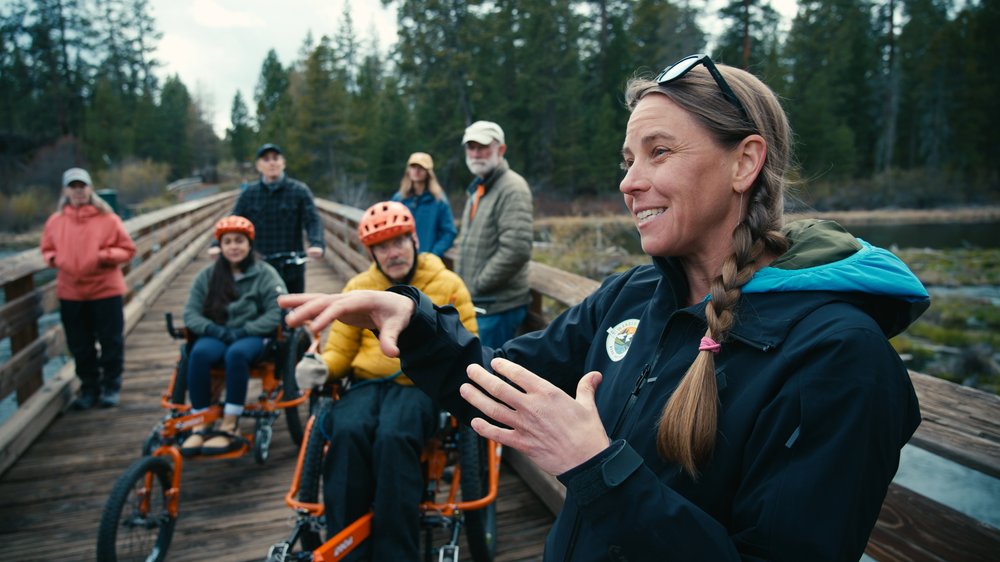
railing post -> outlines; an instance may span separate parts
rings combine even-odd
[[[26,324],[24,328],[10,335],[11,353],[12,357],[36,340],[39,335],[37,316],[34,321]],[[35,288],[32,274],[12,281],[4,285],[4,290],[6,302],[10,302],[19,297],[33,292]],[[23,383],[16,389],[16,396],[18,404],[22,404],[37,390],[43,385],[42,366],[23,379]]]

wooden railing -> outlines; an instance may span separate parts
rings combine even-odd
[[[880,562],[924,560],[944,561],[959,560],[996,560],[1000,549],[1000,530],[899,485],[892,484],[885,499],[878,523],[871,536],[866,552]],[[992,477],[1000,479],[1000,397],[911,371],[911,378],[919,398],[923,420],[910,444]],[[543,299],[551,299],[561,307],[574,306],[599,287],[599,282],[532,261],[529,272],[533,303],[523,329],[529,330],[542,328],[548,323],[543,310]],[[328,260],[338,266],[356,272],[368,267],[370,261],[362,246],[357,242],[356,229],[361,210],[328,202],[318,202],[327,231]],[[554,513],[560,509],[565,498],[565,488],[553,477],[543,472],[515,450],[506,447],[504,458]]]
[[[48,382],[43,380],[43,367],[48,360],[66,353],[62,325],[57,324],[40,335],[37,319],[58,309],[58,300],[55,294],[55,280],[37,288],[33,277],[47,268],[37,248],[0,260],[0,280],[7,301],[0,309],[0,339],[9,337],[11,342],[11,358],[0,366],[0,400],[15,392],[18,406],[15,413],[0,426],[0,473],[4,472],[72,399],[79,384],[75,376],[73,362],[66,363]],[[184,203],[136,217],[124,223],[137,247],[136,258],[123,268],[128,291],[125,297],[125,334],[132,330],[148,307],[176,275],[210,239],[212,223],[231,209],[236,192],[229,192]]]

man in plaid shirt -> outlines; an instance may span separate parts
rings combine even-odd
[[[287,176],[284,172],[286,163],[281,150],[277,145],[266,143],[258,149],[256,157],[256,168],[260,173],[260,178],[241,193],[232,214],[248,218],[254,225],[256,232],[254,247],[279,273],[285,282],[290,293],[304,293],[305,277],[305,267],[303,263],[296,263],[296,253],[302,253],[304,231],[309,242],[306,254],[311,260],[323,257],[324,249],[323,227],[315,207],[312,193],[306,184]]]

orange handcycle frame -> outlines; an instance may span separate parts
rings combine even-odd
[[[119,547],[118,533],[122,528],[135,527],[159,530],[156,540],[138,546],[140,550],[150,549],[146,560],[164,560],[172,536],[174,524],[179,514],[180,489],[185,457],[181,454],[180,445],[194,427],[214,422],[223,416],[223,405],[217,402],[204,411],[191,414],[191,406],[185,403],[186,387],[181,379],[186,369],[187,348],[195,339],[185,328],[174,329],[171,314],[166,314],[168,333],[175,339],[186,340],[167,388],[160,398],[160,406],[166,410],[164,417],[152,430],[142,446],[143,457],[133,463],[116,482],[103,511],[98,536],[97,560],[101,562],[117,560]],[[254,432],[243,434],[245,441],[239,449],[216,455],[188,457],[188,460],[215,460],[241,457],[253,448],[256,463],[262,464],[268,459],[273,423],[283,410],[288,412],[311,399],[308,389],[300,395],[286,399],[285,388],[290,380],[294,382],[294,365],[308,346],[308,335],[302,330],[283,331],[280,327],[276,339],[270,344],[276,347],[266,352],[264,358],[250,367],[250,379],[259,379],[261,388],[257,399],[246,404],[243,417],[256,419]],[[219,397],[224,381],[224,369],[212,368],[213,396]],[[293,441],[299,442],[302,438],[301,422],[287,421]],[[293,386],[293,394],[299,394],[298,389]],[[279,378],[278,369],[284,369]],[[163,503],[154,508],[156,501]]]
[[[465,514],[491,507],[496,500],[499,480],[499,470],[502,447],[494,441],[481,438],[468,427],[460,428],[457,418],[441,411],[439,429],[425,445],[421,458],[425,483],[425,498],[419,506],[422,527],[425,533],[424,548],[425,558],[446,562],[457,562],[459,534],[465,522]],[[339,397],[339,388],[334,388],[331,393],[324,392],[307,423],[295,470],[290,487],[285,496],[285,502],[298,516],[294,529],[286,540],[270,547],[266,562],[338,562],[370,537],[373,513],[369,512],[312,550],[306,550],[303,532],[317,533],[326,531],[322,521],[325,510],[322,503],[299,500],[303,471],[310,443],[318,443],[313,437],[317,418]],[[477,447],[485,445],[487,469],[487,487],[485,496],[458,500],[458,493],[461,487],[462,468],[458,462],[457,441],[463,437],[475,439]],[[495,511],[491,510],[490,537],[483,537],[484,543],[472,553],[476,562],[492,562],[495,546]],[[433,528],[445,528],[451,532],[448,544],[435,548],[430,545]],[[302,539],[303,551],[294,551],[293,547]],[[319,457],[320,463],[325,456],[328,444],[324,439],[323,453]]]

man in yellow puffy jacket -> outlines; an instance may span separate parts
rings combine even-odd
[[[300,389],[321,385],[326,378],[339,379],[349,377],[352,384],[322,423],[331,440],[324,472],[324,497],[328,532],[330,537],[364,514],[373,509],[372,537],[344,560],[368,559],[374,562],[420,559],[418,506],[424,489],[419,455],[435,428],[438,408],[425,393],[418,389],[400,370],[400,360],[384,356],[373,332],[337,322],[333,324],[322,355],[328,373],[296,371]],[[471,296],[461,278],[446,268],[436,255],[419,252],[414,219],[404,204],[390,201],[378,203],[366,210],[358,228],[359,237],[374,261],[370,268],[351,279],[343,290],[382,290],[397,284],[411,285],[427,294],[436,305],[454,305],[464,326],[475,334],[477,327]]]

